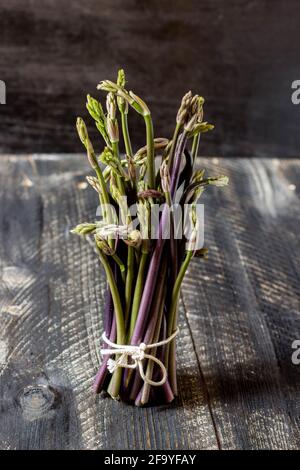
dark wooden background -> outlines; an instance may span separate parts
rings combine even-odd
[[[87,92],[96,94],[95,88],[98,81],[104,78],[114,78],[118,68],[122,66],[126,69],[130,87],[144,96],[151,106],[155,120],[156,135],[169,134],[181,95],[190,88],[207,98],[206,117],[217,125],[215,132],[207,138],[200,152],[210,155],[293,157],[299,155],[300,138],[299,129],[300,107],[291,104],[291,82],[300,78],[299,50],[300,2],[296,0],[174,0],[88,0],[11,0],[0,4],[0,79],[5,80],[7,87],[7,105],[0,105],[0,152],[76,152],[81,148],[74,131],[74,121],[78,114],[85,116],[85,96]],[[130,127],[137,144],[143,144],[143,124],[133,120]]]

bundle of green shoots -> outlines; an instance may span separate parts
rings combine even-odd
[[[105,389],[113,398],[133,402],[139,406],[149,403],[167,403],[172,401],[177,394],[175,336],[177,332],[179,294],[182,281],[193,256],[205,257],[207,249],[197,247],[199,224],[196,211],[198,198],[209,185],[225,186],[229,179],[225,176],[205,178],[203,169],[194,169],[201,134],[211,130],[213,126],[203,121],[203,98],[188,91],[183,97],[177,114],[175,130],[171,139],[155,138],[150,110],[144,101],[134,93],[125,89],[125,72],[120,69],[116,83],[106,80],[99,83],[98,89],[107,92],[106,113],[97,99],[87,96],[87,108],[105,143],[104,151],[98,157],[89,138],[85,122],[79,117],[77,121],[77,130],[95,174],[86,178],[98,194],[102,219],[80,224],[72,231],[87,238],[93,245],[105,270],[108,284],[104,315],[103,360],[95,380],[94,389],[96,394]],[[146,131],[146,145],[137,150],[131,145],[127,116],[131,108],[143,117]],[[182,220],[175,221],[173,207],[188,207],[188,215],[183,211]],[[187,225],[187,219],[191,228],[189,237],[178,235],[180,227]],[[156,216],[156,229],[153,220],[153,208],[158,205],[162,208]],[[122,136],[120,140],[118,117],[120,117]]]

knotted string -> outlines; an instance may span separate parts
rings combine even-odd
[[[161,386],[166,382],[167,376],[167,371],[162,361],[161,361],[153,355],[145,353],[145,351],[154,348],[165,345],[172,341],[180,330],[178,329],[166,339],[156,343],[145,345],[147,344],[141,342],[139,346],[129,345],[119,345],[110,341],[104,332],[102,336],[103,341],[113,349],[101,349],[100,352],[103,355],[121,355],[117,360],[109,359],[107,363],[107,368],[111,374],[119,367],[131,369],[139,368],[140,375],[144,382],[153,386]],[[143,367],[143,359],[153,360],[160,368],[162,373],[162,379],[159,381],[154,381],[146,377]],[[131,364],[126,361],[129,356],[133,361]]]

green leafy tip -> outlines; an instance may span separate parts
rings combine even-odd
[[[95,232],[96,228],[97,227],[95,223],[82,223],[80,224],[79,224],[69,232],[80,235],[87,235]]]

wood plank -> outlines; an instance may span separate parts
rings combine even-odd
[[[162,2],[158,0],[137,1],[133,0],[90,0],[86,2],[62,0],[9,0],[0,4],[0,79],[6,82],[7,104],[0,107],[1,136],[0,152],[74,152],[82,150],[74,125],[77,115],[88,116],[84,106],[86,93],[98,96],[96,85],[101,79],[114,79],[118,68],[125,67],[128,77],[128,86],[147,101],[153,113],[156,135],[170,136],[181,96],[190,89],[204,96],[207,102],[206,117],[216,125],[215,132],[205,138],[204,151],[206,155],[267,156],[279,155],[293,157],[299,154],[300,139],[299,126],[299,106],[292,105],[292,81],[299,80],[298,57],[300,4],[298,0],[272,0],[272,9],[269,0],[201,0]],[[130,114],[130,130],[137,145],[143,146],[145,139],[143,122]]]
[[[45,228],[43,221],[44,205],[39,186],[43,187],[43,181],[39,178],[34,160],[27,158],[18,160],[10,159],[1,165],[0,252],[1,286],[1,382],[0,389],[1,411],[0,441],[2,448],[17,449],[77,448],[81,446],[75,409],[76,402],[71,385],[63,369],[48,361],[48,348],[54,356],[58,356],[60,324],[55,329],[55,315],[58,311],[57,306],[50,290],[50,281],[51,277],[62,273],[59,263],[55,266],[52,262],[47,265],[43,259],[42,235]]]
[[[222,192],[216,191],[205,198],[207,202],[205,225],[206,244],[211,247],[209,261],[201,263],[194,259],[183,287],[184,304],[207,389],[222,448],[229,449],[297,449],[300,444],[299,413],[299,391],[300,367],[292,364],[292,342],[300,337],[299,231],[300,223],[299,192],[292,190],[290,185],[299,180],[300,172],[299,161],[246,160],[219,160],[216,165],[210,164],[205,160],[202,165],[211,167],[212,170],[230,175],[230,186]]]
[[[201,163],[213,174],[226,173],[232,181],[228,188],[205,195],[205,238],[210,250],[209,261],[194,260],[184,283],[178,346],[178,367],[180,396],[177,403],[169,407],[139,409],[91,394],[91,384],[100,359],[99,349],[105,280],[103,274],[88,245],[69,235],[69,229],[79,221],[94,217],[96,205],[94,194],[82,185],[87,168],[81,155],[4,157],[1,161],[0,184],[1,203],[0,210],[0,314],[2,327],[0,335],[0,396],[1,413],[0,448],[179,449],[254,449],[299,448],[299,366],[291,364],[292,340],[300,338],[299,305],[299,190],[296,186],[300,171],[300,161],[258,160],[202,159]]]
[[[1,317],[3,325],[1,334],[2,356],[0,391],[2,413],[0,430],[1,446],[12,448],[165,449],[218,449],[218,443],[189,329],[183,316],[181,323],[181,334],[178,344],[180,396],[176,404],[166,407],[138,409],[93,395],[91,387],[100,359],[99,350],[102,325],[101,312],[103,308],[105,281],[102,271],[89,246],[69,233],[70,228],[80,221],[93,218],[96,210],[96,199],[93,191],[84,189],[84,177],[87,171],[84,158],[69,155],[59,160],[53,156],[9,158],[1,160],[1,212],[0,221],[2,290]]]

